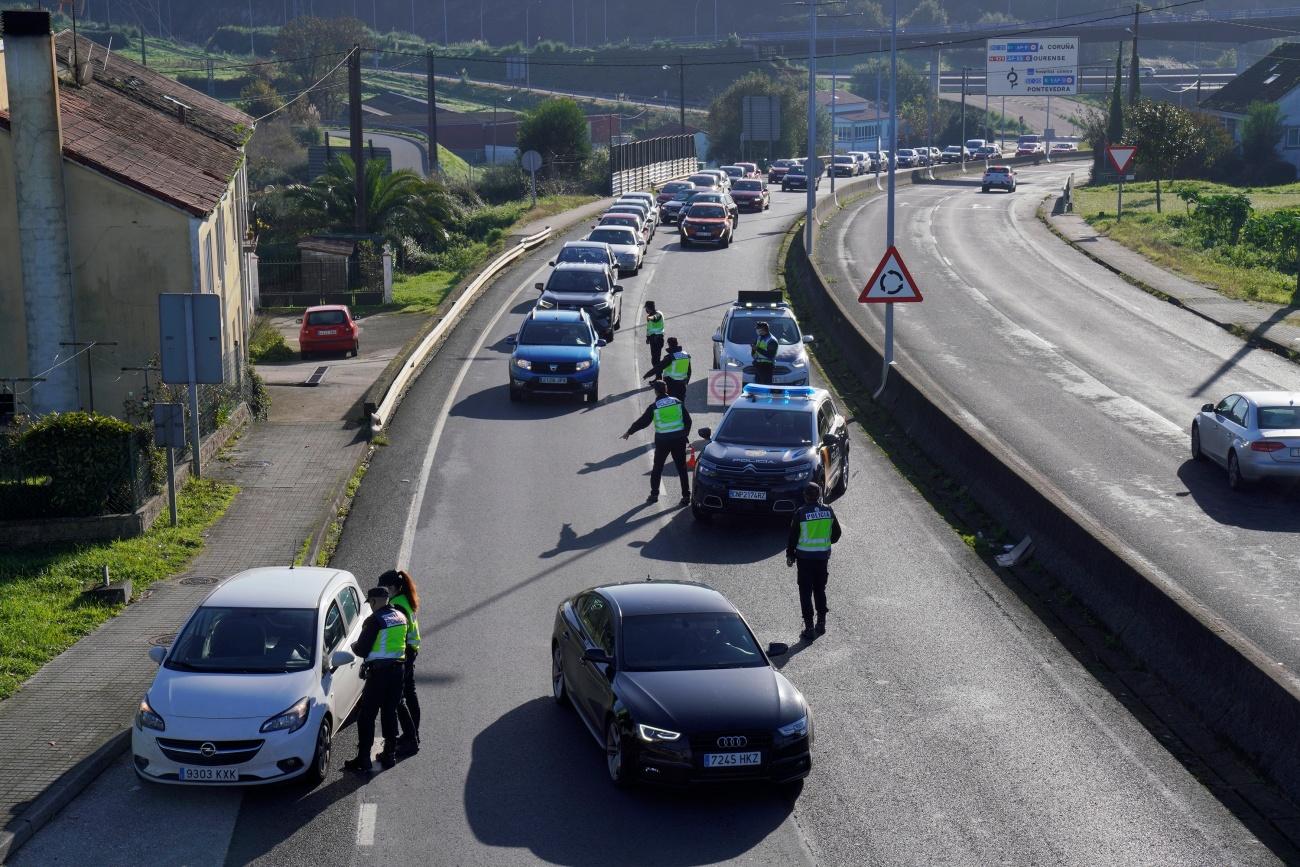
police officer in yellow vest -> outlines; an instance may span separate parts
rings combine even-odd
[[[801,611],[804,624],[803,637],[811,639],[826,632],[825,620],[827,609],[825,590],[828,578],[828,566],[832,545],[841,538],[841,528],[833,510],[821,501],[821,486],[811,482],[804,490],[805,505],[794,512],[787,541],[787,566],[798,563],[798,583]],[[814,603],[817,618],[815,628],[813,623]]]
[[[377,584],[389,591],[391,604],[407,618],[406,649],[403,671],[403,698],[397,709],[400,733],[397,743],[398,753],[418,754],[420,743],[419,730],[421,710],[414,677],[414,668],[421,644],[418,620],[416,616],[419,606],[418,589],[412,576],[406,570],[388,570],[379,577]]]
[[[652,366],[644,378],[648,380],[655,379],[661,376],[667,384],[667,394],[685,403],[687,385],[691,377],[691,356],[682,349],[676,337],[667,337],[667,353],[661,361]]]
[[[653,422],[655,429],[655,446],[651,477],[651,491],[646,503],[655,503],[658,499],[662,473],[667,457],[671,454],[680,479],[682,497],[679,505],[690,505],[689,475],[686,465],[686,450],[692,418],[681,400],[668,394],[668,387],[664,381],[655,381],[653,385],[657,399],[627,431],[621,438],[626,440],[634,433],[647,427]]]
[[[657,311],[655,302],[648,300],[644,304],[646,319],[646,341],[649,346],[652,365],[656,366],[660,364],[664,342],[664,334],[665,322],[663,314]]]
[[[765,321],[759,321],[756,326],[756,340],[751,344],[752,362],[755,376],[754,383],[772,385],[775,363],[779,347],[778,341],[771,336],[769,324]]]
[[[351,647],[353,653],[365,660],[362,670],[365,682],[357,713],[358,757],[343,764],[345,768],[363,773],[372,771],[371,753],[375,730],[375,717],[379,714],[384,742],[379,760],[384,769],[396,765],[396,745],[398,737],[397,708],[402,699],[403,671],[407,641],[408,621],[404,614],[390,604],[389,591],[381,587],[374,587],[366,596],[373,613],[363,623],[359,638]]]

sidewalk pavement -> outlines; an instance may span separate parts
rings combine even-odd
[[[156,669],[146,655],[151,644],[167,645],[188,615],[217,582],[249,567],[291,564],[305,540],[325,523],[325,511],[365,454],[369,444],[357,412],[352,412],[371,382],[422,324],[422,317],[394,314],[363,320],[363,353],[358,359],[331,359],[258,366],[272,395],[270,419],[252,423],[239,440],[206,466],[206,477],[237,484],[241,489],[225,515],[210,529],[205,546],[185,573],[154,585],[139,600],[46,665],[0,708],[0,862],[83,788],[129,744],[129,723]],[[295,386],[319,366],[330,366],[318,387]]]
[[[1049,226],[1074,247],[1102,265],[1144,289],[1236,334],[1246,341],[1292,356],[1300,352],[1300,326],[1284,321],[1291,316],[1300,324],[1300,307],[1245,301],[1227,298],[1214,290],[1188,280],[1161,268],[1140,254],[1102,235],[1077,214],[1051,214],[1039,211]]]

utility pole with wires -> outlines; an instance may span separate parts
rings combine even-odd
[[[361,81],[361,47],[355,43],[348,59],[349,116],[350,124],[350,151],[354,166],[354,181],[355,199],[354,228],[357,234],[364,235],[367,231],[366,174],[362,122]]]
[[[813,254],[816,195],[816,185],[820,170],[817,159],[817,126],[816,75],[817,23],[817,0],[807,0],[809,11],[808,86],[808,105],[807,164],[805,168],[806,190],[806,208],[804,234],[804,242],[805,252],[811,262]]]
[[[427,129],[429,153],[429,171],[431,175],[441,174],[440,157],[438,146],[436,89],[435,64],[435,55],[431,49],[426,52],[427,74]]]
[[[969,67],[963,65],[962,69],[961,88],[961,140],[960,144],[961,150],[958,156],[958,160],[962,172],[965,173],[966,169],[966,150],[965,146],[966,138],[966,103],[968,76]]]

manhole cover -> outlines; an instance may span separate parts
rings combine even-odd
[[[219,579],[214,577],[202,576],[192,576],[180,580],[179,583],[185,585],[210,585],[219,583]]]
[[[176,637],[177,633],[168,633],[152,637],[147,641],[151,645],[161,647],[169,647],[174,641]]]

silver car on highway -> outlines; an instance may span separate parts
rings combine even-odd
[[[1229,487],[1238,490],[1253,482],[1272,477],[1300,478],[1300,392],[1241,392],[1228,395],[1217,404],[1205,404],[1193,420],[1191,430],[1191,456],[1197,460],[1212,459],[1227,469]]]

